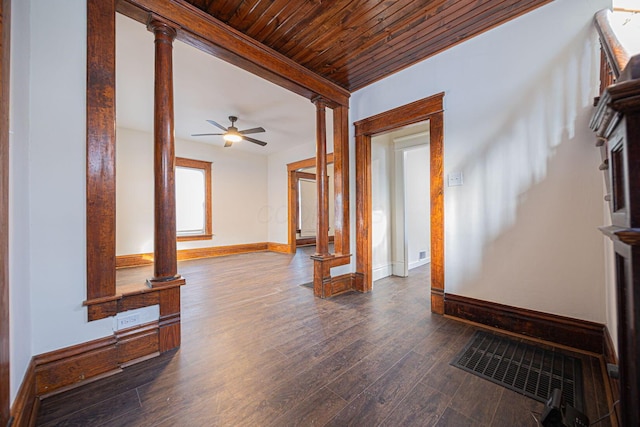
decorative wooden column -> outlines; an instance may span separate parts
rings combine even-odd
[[[331,281],[329,260],[333,257],[329,254],[328,245],[328,199],[327,176],[326,131],[326,101],[319,97],[312,99],[312,101],[316,106],[316,174],[317,196],[317,217],[316,240],[316,253],[311,257],[314,262],[314,295],[318,297],[325,298],[331,296]]]
[[[176,30],[164,22],[157,19],[151,19],[148,26],[155,36],[155,81],[154,104],[154,185],[155,196],[154,251],[154,277],[148,280],[148,285],[153,288],[162,288],[159,298],[160,309],[158,345],[160,353],[179,347],[181,340],[180,317],[180,285],[186,283],[177,272],[175,177],[175,156],[172,57],[172,43],[176,36]]]
[[[163,286],[168,282],[181,279],[177,272],[175,179],[175,151],[173,99],[172,50],[172,43],[176,35],[176,30],[163,22],[155,19],[150,21],[149,28],[155,35],[155,81],[154,104],[154,190],[155,200],[154,247],[154,277],[148,280],[150,287]]]
[[[328,200],[327,165],[326,140],[326,101],[321,98],[316,98],[312,101],[316,106],[316,174],[317,196],[318,201],[317,206],[316,252],[315,255],[322,256],[329,255],[328,245],[329,241],[328,237],[329,223]]]

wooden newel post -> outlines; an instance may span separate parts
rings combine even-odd
[[[149,29],[155,34],[155,80],[154,103],[154,190],[155,209],[154,238],[154,277],[148,281],[152,287],[159,286],[180,278],[177,272],[175,178],[175,151],[173,97],[172,44],[176,36],[176,30],[160,20],[150,20]]]
[[[317,196],[317,219],[316,242],[316,255],[323,256],[329,255],[328,243],[329,224],[327,168],[326,137],[326,101],[321,98],[316,98],[312,101],[316,106],[316,174]]]

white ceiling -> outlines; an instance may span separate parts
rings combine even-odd
[[[236,125],[240,130],[262,126],[267,132],[249,135],[269,143],[265,148],[243,140],[226,149],[243,150],[266,155],[304,143],[313,143],[315,139],[315,106],[307,99],[176,40],[173,51],[175,135],[177,139],[199,141],[222,147],[222,136],[192,137],[191,133],[217,133],[219,129],[207,123],[205,119],[211,119],[226,127],[230,125],[228,116],[233,115],[239,117]],[[143,25],[118,13],[116,34],[116,98],[117,126],[149,132],[153,131],[153,101],[154,37]],[[328,136],[332,135],[331,110],[327,110]]]

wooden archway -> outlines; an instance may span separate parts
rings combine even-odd
[[[443,166],[444,118],[443,103],[444,93],[440,93],[359,121],[355,123],[356,155],[356,289],[362,292],[369,292],[372,287],[372,225],[371,176],[371,137],[377,134],[426,120],[430,120],[430,186],[431,220],[431,311],[440,314],[444,314],[444,208],[443,185]]]

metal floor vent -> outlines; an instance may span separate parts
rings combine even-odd
[[[545,349],[482,331],[477,331],[466,346],[454,359],[450,364],[512,390],[539,401],[546,402],[554,388],[561,389],[565,402],[580,411],[584,410],[583,399],[582,365],[579,359],[554,351]]]

